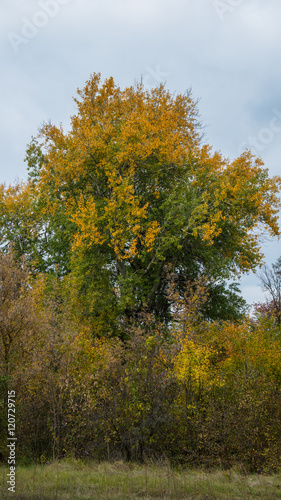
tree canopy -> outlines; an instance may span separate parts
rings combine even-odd
[[[121,90],[111,77],[102,83],[100,74],[93,74],[75,99],[77,111],[72,118],[69,132],[51,124],[43,124],[37,139],[32,140],[27,150],[29,177],[27,184],[1,189],[1,246],[14,242],[19,253],[27,254],[35,272],[56,272],[60,275],[71,273],[77,285],[80,308],[100,333],[109,329],[116,330],[122,317],[133,318],[144,308],[162,320],[169,321],[172,307],[167,292],[169,281],[167,268],[175,274],[177,289],[183,294],[187,282],[193,282],[204,276],[208,283],[209,297],[203,313],[207,318],[238,318],[243,302],[235,287],[228,287],[225,282],[259,266],[263,257],[259,244],[261,234],[266,232],[271,236],[280,235],[278,223],[280,177],[270,178],[262,161],[247,151],[231,162],[202,142],[197,105],[190,93],[173,95],[162,85],[147,92],[141,83]]]

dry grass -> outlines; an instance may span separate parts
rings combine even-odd
[[[267,476],[250,475],[244,476],[233,471],[229,472],[218,471],[209,473],[191,470],[176,472],[168,466],[140,466],[121,463],[87,463],[75,460],[65,460],[61,462],[43,466],[18,467],[16,471],[16,494],[8,493],[7,488],[6,478],[7,468],[1,468],[1,479],[0,498],[4,500],[11,498],[18,500],[120,500],[157,499],[166,500],[170,499],[195,500],[266,499],[271,500],[281,498],[281,475]]]

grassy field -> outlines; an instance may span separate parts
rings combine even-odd
[[[7,488],[7,469],[3,466],[0,471],[1,479],[0,498],[4,500],[10,498],[18,500],[101,500],[176,499],[220,500],[241,499],[281,499],[281,475],[267,476],[250,475],[246,476],[233,471],[229,472],[220,471],[209,473],[197,471],[187,471],[176,472],[168,466],[140,466],[121,463],[86,463],[74,460],[66,460],[61,462],[43,466],[17,467],[16,472],[16,493],[8,493]]]

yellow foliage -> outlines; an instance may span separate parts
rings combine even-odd
[[[249,150],[230,163],[218,152],[213,153],[208,145],[201,146],[199,135],[196,104],[189,95],[173,95],[161,86],[148,92],[141,84],[120,90],[111,77],[102,83],[100,74],[93,74],[83,89],[78,89],[77,114],[72,117],[70,133],[64,133],[62,127],[47,125],[42,127],[40,134],[43,139],[46,153],[45,162],[41,168],[37,187],[43,200],[41,212],[55,214],[63,204],[67,219],[76,224],[77,230],[72,238],[73,250],[93,245],[102,245],[112,250],[119,261],[130,260],[156,249],[161,259],[168,245],[181,249],[184,237],[194,237],[201,240],[207,247],[218,243],[222,257],[228,260],[230,271],[246,271],[258,265],[263,257],[258,244],[261,227],[273,235],[279,235],[278,216],[280,205],[278,195],[281,184],[280,177],[269,178],[261,160],[254,158]]]
[[[210,351],[208,347],[203,345],[197,344],[191,340],[185,340],[177,357],[175,363],[175,373],[177,377],[181,382],[186,383],[191,381],[197,384],[209,382],[210,367],[210,363],[209,359],[210,355]]]

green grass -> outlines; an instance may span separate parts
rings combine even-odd
[[[266,476],[252,475],[245,476],[234,471],[228,472],[219,471],[207,473],[196,470],[176,472],[168,466],[140,466],[121,463],[87,463],[75,460],[65,460],[61,462],[43,466],[17,467],[16,472],[16,494],[7,492],[7,469],[3,467],[0,470],[1,477],[0,498],[4,500],[11,498],[19,500],[97,500],[178,499],[195,500],[265,499],[272,500],[281,498],[281,475]]]

